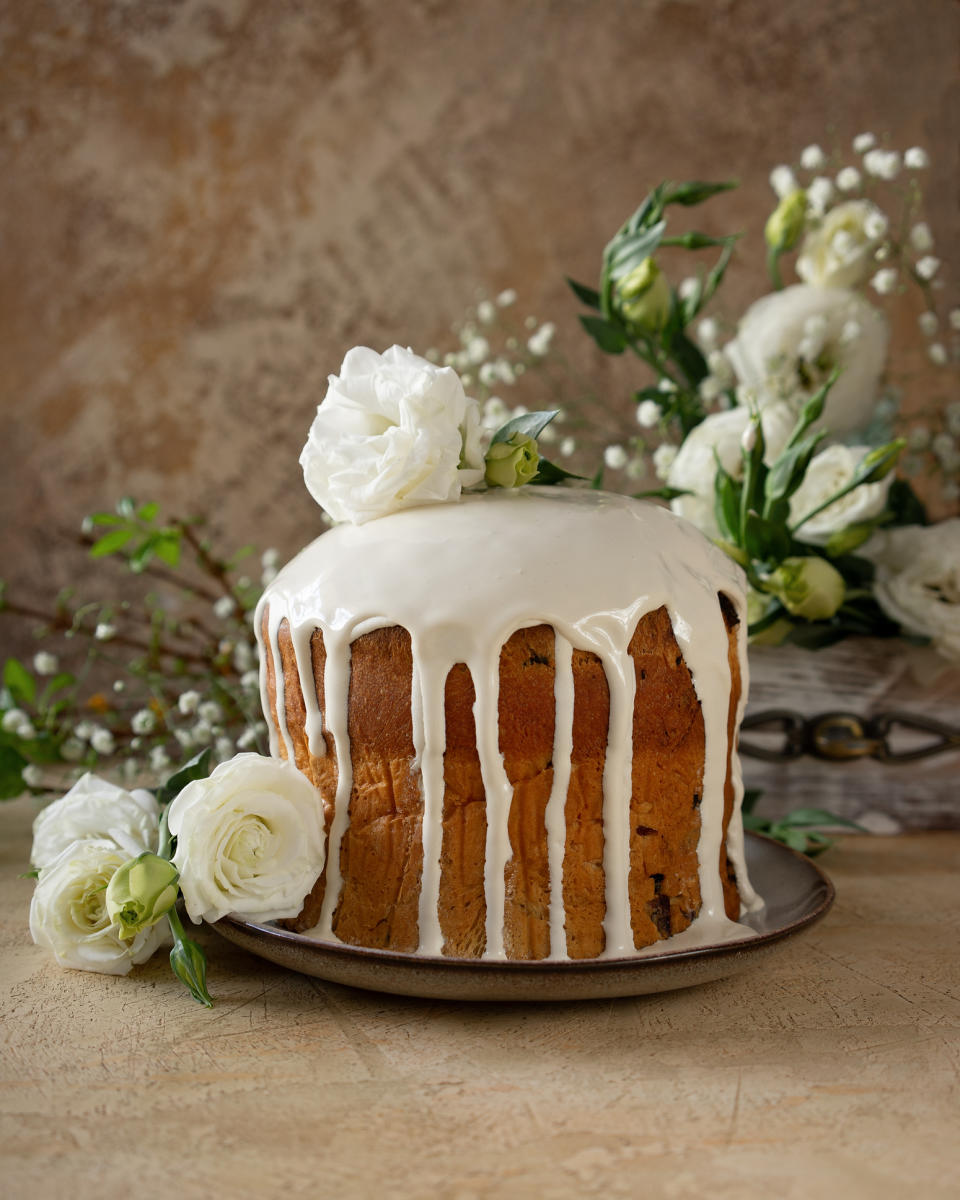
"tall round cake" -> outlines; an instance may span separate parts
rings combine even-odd
[[[257,613],[263,707],[271,729],[271,752],[294,761],[319,789],[327,827],[326,866],[294,926],[324,940],[418,954],[493,959],[615,958],[643,953],[669,937],[673,948],[743,937],[740,910],[756,903],[744,866],[736,737],[747,691],[744,582],[739,569],[693,527],[665,509],[597,491],[527,487],[463,495],[456,501],[401,510],[361,525],[339,524],[303,550],[267,588]]]

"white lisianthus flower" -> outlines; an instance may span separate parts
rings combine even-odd
[[[362,346],[347,353],[338,376],[330,376],[327,394],[316,415],[300,459],[309,492],[334,520],[362,523],[398,509],[457,499],[462,489],[483,479],[483,457],[473,458],[470,430],[480,425],[475,401],[466,398],[460,378],[450,367],[439,367],[396,345],[382,355]]]
[[[930,526],[907,526],[877,533],[860,553],[872,559],[876,567],[874,594],[883,611],[910,633],[931,638],[934,649],[947,658],[960,662],[960,518],[955,518]]]
[[[161,946],[170,941],[165,922],[138,932],[132,940],[124,940],[118,927],[111,923],[106,906],[106,889],[115,872],[128,861],[129,855],[110,839],[86,838],[67,844],[59,855],[41,869],[30,907],[30,932],[35,943],[51,952],[61,966],[113,975],[126,975],[134,965],[144,962]]]
[[[89,839],[108,839],[129,858],[157,847],[159,807],[153,795],[145,790],[128,791],[87,772],[61,799],[52,803],[40,812],[34,821],[31,863],[36,868],[46,867],[69,845],[77,841]]]
[[[315,787],[291,763],[247,752],[219,765],[208,778],[190,782],[169,806],[169,831],[178,839],[173,861],[180,873],[180,885],[189,917],[195,922],[217,920],[234,911],[264,921],[295,916],[325,866],[325,832],[322,800]]]
[[[732,409],[710,414],[688,434],[669,468],[667,479],[668,485],[692,493],[670,501],[673,511],[693,523],[709,537],[718,538],[720,534],[714,513],[714,486],[718,459],[725,471],[738,481],[743,476],[742,450],[744,434],[749,430],[752,414],[747,406],[739,405]],[[761,422],[765,443],[765,461],[769,464],[776,458],[789,438],[795,424],[795,415],[790,407],[784,404],[770,404],[761,411]]]
[[[831,495],[849,485],[860,462],[871,449],[867,446],[849,446],[834,444],[815,455],[808,467],[802,483],[790,500],[790,520],[793,524],[815,509]],[[801,526],[796,535],[802,541],[817,545],[825,545],[831,536],[850,525],[872,520],[883,512],[893,477],[892,471],[878,482],[863,484],[835,502]]]
[[[865,200],[855,200],[842,203],[830,210],[820,224],[805,236],[796,265],[797,273],[806,283],[821,287],[854,287],[864,282],[872,272],[876,248],[887,227],[886,217],[876,206]]]
[[[870,421],[886,356],[887,326],[883,316],[860,296],[843,289],[795,285],[762,298],[749,309],[741,321],[736,338],[725,347],[740,385],[760,396],[761,407],[773,400],[785,400],[797,408],[825,383],[836,367],[842,371],[827,399],[823,424],[836,434],[863,428]],[[860,331],[854,340],[844,335],[854,324]]]

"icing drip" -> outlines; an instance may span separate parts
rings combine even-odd
[[[402,511],[361,526],[337,526],[299,554],[268,587],[258,610],[257,635],[261,645],[261,695],[268,714],[267,655],[276,677],[278,734],[271,728],[271,753],[294,753],[286,719],[283,669],[277,638],[283,618],[289,623],[311,755],[325,754],[324,729],[333,737],[338,769],[334,816],[329,835],[326,890],[316,936],[330,940],[342,886],[339,849],[348,826],[352,781],[348,720],[351,642],[372,629],[397,625],[409,631],[414,665],[411,692],[413,740],[422,793],[422,868],[419,907],[419,954],[438,955],[444,946],[438,910],[443,821],[446,678],[455,663],[466,663],[474,685],[476,739],[486,803],[485,901],[487,959],[504,960],[505,869],[510,857],[509,818],[513,794],[499,746],[499,666],[501,646],[519,628],[548,623],[555,632],[555,722],[552,787],[545,814],[550,896],[550,959],[566,958],[563,894],[564,807],[570,780],[574,710],[573,648],[598,655],[608,682],[610,715],[603,775],[604,958],[630,956],[744,937],[750,931],[726,918],[720,872],[730,679],[728,640],[717,592],[726,593],[740,614],[738,649],[742,679],[738,726],[746,694],[744,579],[738,568],[694,529],[667,510],[594,491],[526,488],[461,498],[461,502]],[[698,851],[701,911],[687,930],[643,950],[634,950],[629,894],[633,728],[636,676],[627,648],[640,617],[666,606],[702,710],[705,745]],[[735,753],[731,768],[736,804],[726,841],[746,910],[762,905],[749,885],[743,860],[742,781]],[[325,644],[325,714],[320,712],[312,670],[311,638],[320,629]],[[425,581],[416,567],[423,562],[443,565],[443,578]],[[268,644],[264,646],[260,626],[267,605]]]
[[[342,881],[340,866],[340,853],[341,843],[349,821],[349,804],[353,782],[348,729],[349,669],[349,632],[336,635],[333,630],[324,629],[326,656],[324,676],[324,689],[328,728],[333,738],[337,762],[337,782],[334,815],[330,830],[326,859],[326,885],[320,919],[317,927],[318,935],[326,939],[336,940],[333,930],[333,919],[340,896]]]

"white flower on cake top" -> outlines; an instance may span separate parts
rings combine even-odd
[[[338,375],[330,375],[327,395],[319,407],[300,459],[308,491],[334,520],[360,524],[398,509],[458,499],[462,489],[481,482],[485,467],[480,442],[480,414],[476,401],[466,396],[460,378],[452,368],[438,366],[404,348],[395,345],[382,354],[361,346],[348,351]]]

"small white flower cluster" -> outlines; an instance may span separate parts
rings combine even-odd
[[[468,310],[463,321],[453,327],[461,348],[442,354],[435,349],[427,350],[425,357],[430,361],[451,367],[459,374],[464,387],[478,392],[482,401],[501,386],[512,387],[528,369],[540,365],[549,355],[556,332],[553,322],[541,322],[529,315],[520,326],[504,313],[516,304],[518,294],[510,287],[500,292],[494,299],[481,298],[474,309]]]
[[[911,277],[922,286],[934,284],[942,263],[932,254],[933,240],[928,224],[914,221],[903,247],[887,238],[891,221],[872,199],[852,198],[868,186],[895,181],[903,171],[914,172],[929,169],[931,159],[924,149],[915,145],[903,152],[881,147],[873,133],[862,133],[853,138],[853,149],[858,158],[857,165],[840,165],[815,143],[804,148],[799,157],[799,169],[813,176],[802,180],[794,167],[782,163],[770,173],[770,186],[781,201],[802,192],[806,199],[805,237],[797,263],[797,272],[804,281],[819,286],[855,287],[868,281],[879,296],[891,296],[901,288],[905,277]],[[950,359],[942,348],[931,347],[930,358],[936,365],[943,365]],[[908,204],[914,205],[920,195],[915,183]],[[824,174],[833,162],[835,175]]]

